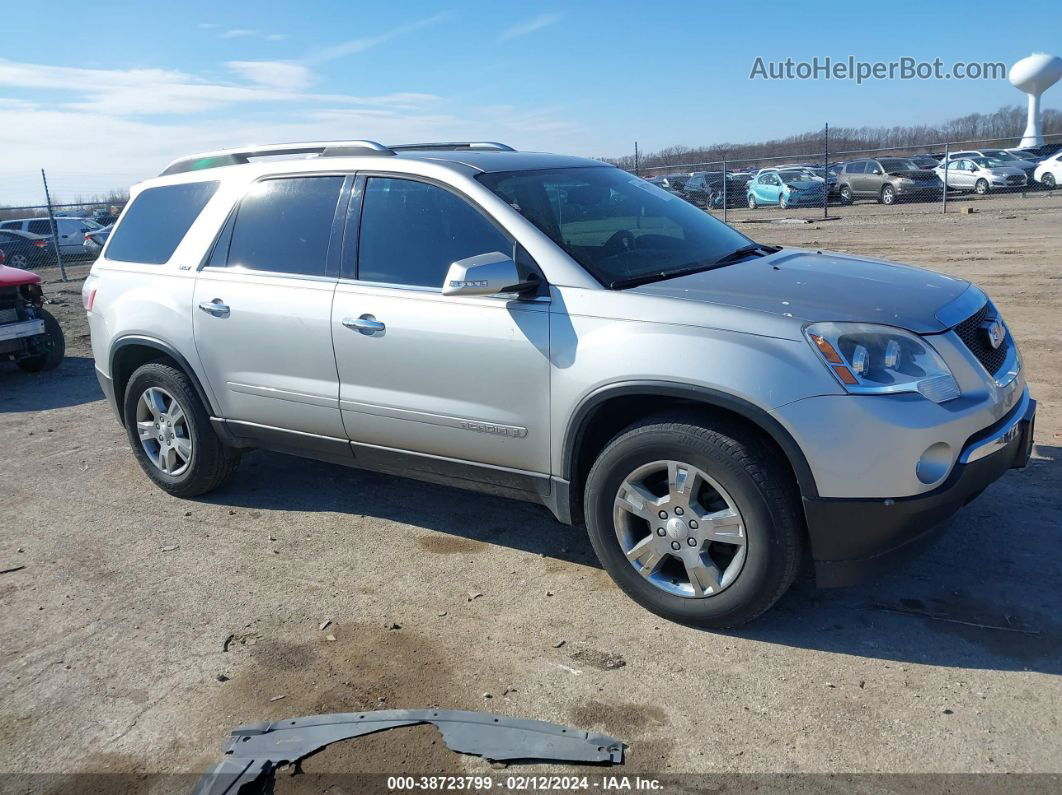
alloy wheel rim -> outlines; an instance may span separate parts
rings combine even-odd
[[[27,257],[22,254],[15,254],[10,259],[8,263],[11,267],[22,269],[26,268],[29,263]]]
[[[676,460],[659,460],[638,467],[623,480],[615,498],[613,519],[616,536],[622,552],[632,567],[652,585],[672,595],[687,598],[707,598],[719,594],[737,579],[746,560],[747,540],[744,522],[734,500],[719,483],[697,467]]]
[[[179,476],[187,469],[192,460],[193,444],[191,439],[185,410],[169,392],[159,387],[149,387],[141,395],[137,403],[136,427],[139,439],[148,458],[157,469],[170,476]]]

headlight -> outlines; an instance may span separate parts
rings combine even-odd
[[[925,341],[912,333],[888,326],[858,323],[822,322],[805,327],[805,334],[814,350],[848,392],[854,394],[885,394],[913,392],[939,404],[960,396],[958,384],[940,355]]]

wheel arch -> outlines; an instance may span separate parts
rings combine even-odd
[[[186,358],[173,346],[159,339],[140,335],[126,335],[116,340],[112,346],[109,365],[119,417],[124,427],[125,420],[122,408],[127,384],[133,372],[147,362],[164,358],[171,360],[173,364],[184,372],[192,382],[198,396],[211,416],[216,416],[213,404],[199,377]]]
[[[672,408],[686,406],[699,410],[738,419],[773,444],[787,462],[802,496],[812,498],[818,495],[813,473],[801,448],[781,423],[762,408],[742,398],[711,388],[671,382],[637,381],[609,385],[596,390],[583,399],[572,414],[563,438],[561,479],[566,483],[572,521],[577,524],[582,520],[582,496],[586,475],[596,455],[615,434],[638,419]]]

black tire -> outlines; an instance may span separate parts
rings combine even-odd
[[[40,318],[44,321],[45,327],[44,343],[45,349],[42,353],[18,359],[16,364],[23,370],[29,372],[39,372],[52,370],[58,367],[65,355],[65,338],[61,327],[56,319],[46,310],[41,309],[36,311]]]
[[[123,413],[130,445],[139,464],[151,480],[163,490],[176,497],[189,498],[213,491],[229,480],[237,469],[240,458],[239,452],[225,446],[214,431],[207,411],[188,376],[182,371],[165,361],[156,360],[143,365],[134,372],[128,381],[123,402]],[[192,451],[190,463],[178,476],[161,471],[148,457],[137,433],[137,404],[142,394],[150,387],[160,387],[174,397],[184,410]]]
[[[853,196],[849,185],[843,185],[840,189],[839,194],[840,202],[845,205],[851,205],[853,201]]]
[[[987,194],[990,188],[989,183],[983,178],[976,181],[974,189],[977,194],[982,195]]]
[[[24,270],[28,269],[31,265],[29,258],[24,254],[20,252],[8,256],[6,263],[10,268],[11,267]]]
[[[747,202],[749,209],[754,210],[758,208],[758,204],[755,195],[750,192],[747,196]]]
[[[779,207],[782,209],[788,209],[789,206],[788,201],[785,195],[781,194],[779,197]]]
[[[774,604],[791,585],[798,572],[802,556],[803,525],[799,517],[799,494],[790,474],[776,463],[776,456],[748,428],[728,420],[706,421],[696,414],[683,412],[653,416],[626,429],[609,443],[594,462],[587,480],[584,507],[589,537],[601,563],[622,590],[642,606],[664,618],[687,625],[719,629],[733,627],[755,619]],[[628,561],[616,536],[612,510],[621,484],[636,468],[657,460],[681,460],[705,472],[729,492],[742,516],[747,537],[746,558],[737,577],[717,594],[701,598],[686,598],[668,592],[646,580]]]
[[[1040,181],[1043,187],[1048,190],[1054,190],[1056,186],[1056,181],[1054,175],[1049,172],[1044,174]]]
[[[896,197],[894,188],[890,185],[886,184],[881,189],[879,200],[883,205],[891,205],[895,203]]]

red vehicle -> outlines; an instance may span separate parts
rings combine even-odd
[[[6,256],[0,248],[0,359],[14,360],[24,371],[35,372],[54,369],[61,363],[65,350],[65,340],[61,327],[55,318],[43,308],[43,293],[40,285],[41,279],[34,273],[4,265]]]

